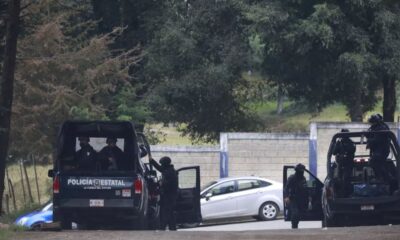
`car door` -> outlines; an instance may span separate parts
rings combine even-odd
[[[257,203],[259,197],[262,193],[259,181],[255,179],[241,179],[237,180],[237,192],[233,195],[236,195],[234,197],[237,201],[237,216],[244,216],[248,215],[253,214],[252,210],[259,207],[260,206],[254,207],[254,205],[249,203]]]
[[[231,217],[236,215],[237,209],[237,201],[234,197],[235,193],[235,180],[231,180],[220,183],[213,186],[208,190],[202,194],[201,205],[203,219],[213,219]]]
[[[200,196],[200,166],[194,166],[192,167],[188,167],[182,168],[177,170],[178,179],[179,183],[179,192],[175,209],[177,214],[177,223],[197,223],[201,222]]]
[[[321,200],[322,195],[323,183],[310,172],[306,169],[304,173],[304,178],[305,176],[307,182],[308,200],[308,207],[306,211],[300,216],[300,220],[305,221],[309,221],[322,220],[323,216]],[[284,185],[283,192],[287,182],[288,178],[295,173],[294,166],[284,166],[283,179],[283,187]],[[285,221],[290,221],[290,215],[289,206],[286,204],[284,204],[284,213]]]

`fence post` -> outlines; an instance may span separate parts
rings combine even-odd
[[[13,201],[13,206],[15,212],[17,209],[15,195],[15,193],[13,185],[11,179],[8,179],[9,189],[10,189]]]
[[[8,186],[8,190],[11,196],[10,197],[12,198],[13,202],[14,211],[16,211],[17,210],[16,205],[15,193],[14,190],[12,182],[9,176],[8,169],[8,167],[6,167],[6,174]]]
[[[33,163],[35,178],[36,185],[38,198],[39,205],[41,204],[40,193],[38,181],[36,166],[36,158],[32,155],[31,155]]]
[[[20,159],[20,172],[21,180],[22,188],[23,192],[24,204],[26,203],[26,195],[24,181],[23,172],[22,167],[23,169],[23,161],[24,160]]]
[[[28,192],[30,200],[30,203],[33,203],[33,199],[32,195],[31,188],[27,172],[25,164],[23,164],[23,166],[25,177],[26,179]]]
[[[9,194],[5,194],[6,202],[6,206],[7,214],[11,213],[10,212],[9,205]]]

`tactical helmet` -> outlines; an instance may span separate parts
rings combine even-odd
[[[378,112],[378,114],[374,114],[369,117],[368,122],[372,124],[375,124],[381,122],[379,121],[383,121],[383,119],[382,114],[381,116]]]
[[[110,142],[115,143],[117,142],[117,139],[113,137],[108,137],[106,141],[107,144],[112,143]]]
[[[296,165],[294,169],[295,169],[296,173],[298,171],[304,171],[305,170],[305,166],[302,164],[300,163]]]
[[[159,161],[161,165],[165,166],[166,165],[170,165],[171,163],[171,159],[169,157],[165,156],[166,157],[162,157]]]
[[[85,136],[82,136],[78,137],[78,139],[79,141],[83,141],[90,142],[90,138]]]

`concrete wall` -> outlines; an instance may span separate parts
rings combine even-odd
[[[299,134],[269,133],[221,133],[221,144],[225,145],[221,147],[222,152],[226,151],[227,165],[228,176],[246,176],[253,175],[267,178],[282,182],[282,170],[284,165],[292,165],[298,163],[302,163],[308,166],[308,149],[309,133]]]
[[[200,166],[201,184],[202,186],[207,183],[213,180],[219,179],[220,177],[219,162],[220,164],[220,152],[218,146],[212,147],[183,146],[182,147],[170,146],[151,146],[153,158],[157,160],[164,156],[169,156],[176,169],[189,166]]]
[[[326,176],[326,169],[327,153],[331,139],[335,133],[339,132],[343,128],[347,128],[351,131],[363,131],[369,129],[369,124],[363,123],[312,122],[310,125],[310,132],[306,133],[220,133],[220,147],[195,147],[191,146],[183,147],[152,146],[153,158],[158,159],[163,156],[170,156],[176,168],[196,165],[200,166],[201,174],[201,183],[203,185],[210,181],[224,177],[245,176],[254,175],[268,178],[282,182],[282,170],[284,165],[294,165],[298,163],[302,163],[322,181]],[[398,137],[400,131],[397,125],[393,123],[389,125]]]

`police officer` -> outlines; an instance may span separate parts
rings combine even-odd
[[[308,205],[308,194],[306,180],[304,174],[305,166],[302,164],[297,164],[295,167],[295,174],[291,175],[288,180],[284,189],[284,200],[286,205],[289,205],[289,210],[291,215],[291,219],[292,229],[297,229],[300,217],[307,209]]]
[[[351,191],[350,181],[354,165],[354,155],[356,150],[356,146],[354,142],[348,137],[343,137],[337,141],[334,149],[333,154],[336,155],[336,161],[338,165],[339,173],[338,171],[339,179],[343,182],[342,192],[344,196],[350,195]],[[342,133],[349,132],[349,129],[342,129],[341,131]]]
[[[82,136],[78,138],[78,139],[80,143],[79,144],[81,148],[75,154],[75,160],[77,161],[78,169],[81,170],[94,170],[96,165],[97,157],[97,153],[89,143],[91,138]]]
[[[376,178],[381,179],[387,180],[388,177],[385,170],[385,163],[388,156],[390,152],[390,143],[389,139],[386,135],[382,134],[374,134],[368,138],[367,142],[367,146],[370,150],[370,164],[373,169],[375,173]],[[384,122],[382,116],[379,114],[372,114],[368,120],[371,125],[368,130],[372,132],[379,131],[386,131],[390,130],[388,126]]]
[[[102,164],[102,168],[108,170],[112,170],[123,169],[122,163],[123,159],[123,152],[116,144],[118,139],[110,137],[106,140],[107,145],[100,152],[101,157],[102,156],[103,160]]]
[[[168,224],[169,230],[176,231],[176,220],[174,212],[176,204],[178,193],[178,178],[177,173],[174,167],[171,163],[171,159],[165,156],[159,160],[160,164],[157,163],[154,159],[150,159],[150,163],[162,174],[161,184],[160,205],[160,212],[161,216],[160,227],[161,230],[165,230]]]

